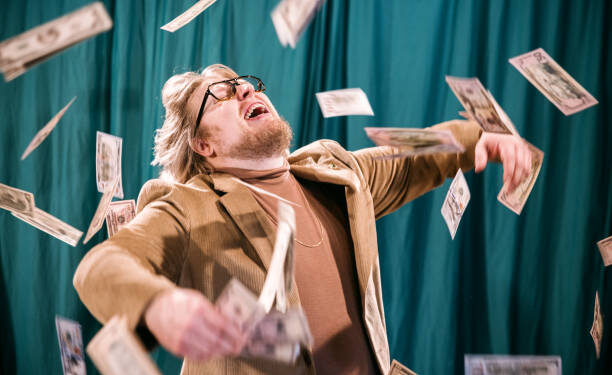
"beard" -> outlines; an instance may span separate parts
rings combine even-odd
[[[292,131],[287,121],[281,118],[273,118],[260,126],[251,128],[241,128],[241,134],[240,141],[230,144],[223,145],[221,153],[227,156],[238,159],[263,159],[281,155],[289,146],[292,139]]]

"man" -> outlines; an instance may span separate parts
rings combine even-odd
[[[457,168],[483,170],[488,159],[502,159],[505,180],[512,188],[528,175],[531,159],[525,143],[514,135],[482,134],[475,122],[451,121],[433,128],[451,130],[467,151],[462,154],[429,155],[403,159],[378,158],[394,151],[385,146],[350,152],[330,140],[317,141],[287,156],[292,131],[264,93],[263,81],[250,76],[238,77],[231,69],[219,64],[206,68],[201,74],[186,73],[170,77],[161,93],[167,116],[155,139],[155,164],[161,165],[163,179],[148,181],[139,193],[138,214],[132,222],[108,240],[92,249],[80,263],[73,282],[83,302],[101,323],[121,313],[148,344],[151,337],[175,355],[185,357],[182,374],[285,374],[308,373],[333,374],[365,374],[386,373],[390,362],[382,301],[375,221],[455,175]],[[314,338],[314,348],[305,348],[294,366],[263,359],[248,359],[238,356],[246,340],[234,323],[218,313],[213,304],[225,285],[233,276],[258,295],[263,285],[275,238],[276,200],[236,182],[236,178],[297,203],[294,288],[288,303],[303,306]]]

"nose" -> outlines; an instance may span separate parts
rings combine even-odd
[[[254,89],[252,85],[247,83],[242,83],[244,84],[237,85],[236,88],[236,96],[239,100],[243,100],[249,97],[254,94]]]

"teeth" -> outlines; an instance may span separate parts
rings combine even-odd
[[[251,116],[254,110],[258,108],[264,108],[265,110],[265,106],[263,104],[259,103],[257,103],[250,107],[250,108],[247,113],[245,117],[248,119],[252,117]]]

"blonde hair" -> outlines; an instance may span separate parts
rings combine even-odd
[[[200,73],[190,72],[174,75],[167,80],[162,89],[162,103],[166,112],[164,123],[161,128],[157,129],[154,142],[154,159],[151,164],[161,166],[161,178],[178,182],[184,183],[194,176],[201,173],[209,173],[212,169],[204,157],[193,151],[192,147],[193,141],[197,138],[204,138],[208,136],[206,129],[199,127],[197,137],[193,136],[197,114],[197,110],[190,110],[189,100],[196,90],[207,80],[207,76],[214,72],[232,79],[238,75],[230,68],[221,64],[214,64],[207,67]],[[199,100],[196,106],[199,110]]]

